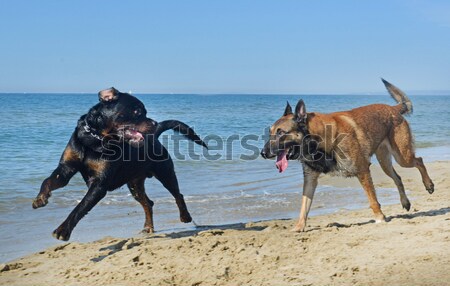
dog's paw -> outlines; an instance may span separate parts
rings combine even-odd
[[[402,207],[406,210],[409,211],[411,206],[411,205],[408,199],[404,199],[406,200],[401,200]]]
[[[428,194],[432,194],[434,191],[434,185],[432,182],[429,187],[426,188],[426,190],[430,193]]]
[[[48,197],[46,197],[43,195],[38,195],[34,200],[32,204],[33,209],[35,209],[46,206],[48,203]]]
[[[141,231],[141,233],[148,234],[153,234],[154,232],[154,228],[149,226],[144,226],[144,227]]]
[[[69,231],[65,228],[61,226],[55,230],[53,231],[52,236],[59,240],[66,241],[67,241],[70,239],[71,231]]]
[[[378,215],[375,219],[375,223],[382,223],[386,222],[386,219],[384,215],[382,214],[380,215]]]
[[[305,228],[305,226],[301,225],[297,225],[289,231],[294,232],[300,233],[298,232],[304,232]]]
[[[181,214],[180,217],[180,221],[184,223],[188,223],[192,222],[192,218],[189,213],[183,213],[185,214]]]

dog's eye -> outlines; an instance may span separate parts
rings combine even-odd
[[[142,110],[139,108],[137,109],[133,111],[135,112],[133,112],[135,116],[140,116],[142,114]]]
[[[286,133],[284,130],[278,129],[277,132],[277,136],[278,136],[280,137]]]

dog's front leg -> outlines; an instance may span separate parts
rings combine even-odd
[[[81,151],[77,147],[75,143],[70,143],[74,141],[74,134],[65,149],[62,155],[58,166],[49,177],[44,180],[41,186],[40,192],[34,200],[31,206],[35,209],[38,208],[43,207],[47,205],[49,197],[51,196],[51,192],[59,188],[66,186],[72,177],[79,171],[81,163],[82,158]]]
[[[308,215],[312,202],[313,198],[318,182],[318,178],[320,173],[313,170],[305,164],[302,164],[303,166],[304,181],[303,188],[302,203],[298,222],[292,230],[292,231],[297,232],[302,232],[305,228]]]
[[[59,188],[66,186],[70,180],[78,171],[77,167],[66,162],[61,162],[48,178],[45,179],[41,185],[40,191],[36,197],[33,201],[32,206],[35,209],[46,206],[48,202],[49,197],[51,196],[51,192]]]
[[[53,232],[53,236],[59,240],[68,241],[70,237],[72,231],[79,221],[105,196],[107,192],[107,188],[100,185],[94,183],[91,186],[85,196],[82,200],[69,215],[65,221]]]

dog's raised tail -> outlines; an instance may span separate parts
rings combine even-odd
[[[405,93],[398,88],[387,81],[385,79],[381,78],[381,79],[392,98],[398,103],[402,105],[401,109],[400,110],[400,114],[409,114],[413,112],[413,108],[411,100],[407,97]]]
[[[202,146],[208,149],[208,147],[206,143],[200,139],[200,138],[195,132],[195,131],[186,124],[180,121],[176,120],[164,120],[166,121],[158,122],[157,128],[154,135],[156,139],[157,138],[164,132],[170,129],[180,133],[182,135],[191,140],[197,144]]]

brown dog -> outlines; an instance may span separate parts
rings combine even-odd
[[[284,171],[287,167],[289,159],[298,159],[302,162],[304,177],[302,203],[299,220],[293,230],[299,232],[304,230],[315,190],[321,173],[326,173],[348,177],[357,176],[366,193],[377,222],[385,221],[385,217],[381,210],[376,195],[369,168],[371,155],[375,154],[384,172],[393,179],[399,191],[401,204],[406,210],[410,210],[410,203],[406,195],[401,179],[392,166],[391,155],[393,155],[398,164],[403,167],[417,167],[421,174],[426,190],[431,194],[434,190],[434,186],[420,157],[415,157],[412,134],[408,123],[402,115],[412,113],[412,104],[408,97],[397,87],[382,79],[390,95],[397,101],[398,105],[373,104],[346,111],[324,114],[313,112],[307,114],[304,102],[300,100],[297,105],[294,114],[288,102],[283,116],[274,123],[270,128],[271,139],[266,143],[261,153],[262,157],[267,158],[277,157],[276,165],[280,172]]]

